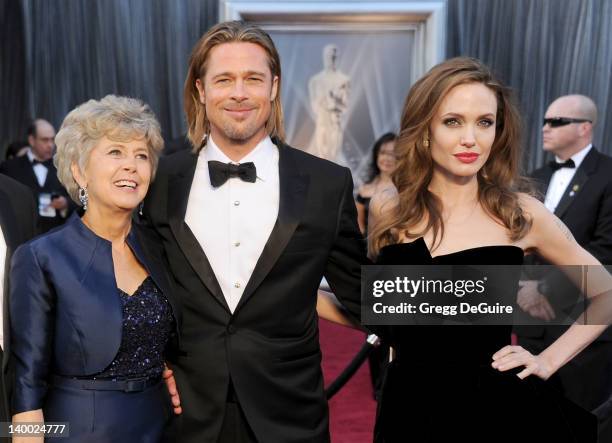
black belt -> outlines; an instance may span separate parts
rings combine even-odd
[[[147,378],[137,378],[121,380],[83,379],[70,378],[54,375],[51,380],[52,386],[65,387],[70,387],[88,390],[111,391],[136,392],[140,392],[161,382],[161,377]]]

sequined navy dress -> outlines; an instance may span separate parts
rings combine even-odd
[[[163,370],[165,349],[168,343],[168,339],[173,330],[174,321],[171,308],[167,300],[157,287],[151,278],[147,277],[132,296],[119,289],[118,291],[123,305],[123,333],[121,345],[118,354],[108,367],[93,378],[100,379],[123,379],[144,378],[153,379],[161,377]]]
[[[464,326],[401,326],[383,327],[379,332],[396,351],[395,360],[389,365],[378,410],[375,437],[377,443],[400,443],[494,442],[564,442],[584,443],[596,441],[596,421],[594,417],[548,388],[542,381],[534,376],[521,380],[515,375],[520,371],[499,372],[491,367],[492,354],[511,342],[512,326]],[[381,250],[377,263],[393,265],[465,265],[520,265],[523,261],[523,250],[513,246],[489,246],[469,249],[450,254],[432,257],[424,240],[420,238],[413,242],[390,245]],[[517,271],[516,286],[504,288],[516,294],[519,275]],[[519,267],[508,267],[508,272],[515,272]]]

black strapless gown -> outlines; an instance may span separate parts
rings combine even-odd
[[[393,326],[381,328],[380,334],[396,350],[396,358],[389,366],[378,410],[375,437],[377,443],[505,442],[564,442],[587,443],[597,441],[597,422],[595,417],[562,397],[533,375],[521,381],[516,375],[521,369],[500,372],[491,367],[492,355],[511,341],[511,326]],[[420,238],[413,242],[386,246],[381,251],[377,264],[410,265],[436,264],[519,265],[523,263],[523,250],[513,246],[492,246],[473,248],[446,255],[432,257],[424,240]],[[507,289],[515,292],[519,282],[517,274],[517,286]]]

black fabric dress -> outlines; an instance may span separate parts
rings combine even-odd
[[[511,326],[390,326],[377,331],[396,350],[396,358],[389,366],[377,415],[375,443],[407,442],[411,443],[474,442],[595,442],[597,438],[597,423],[595,417],[562,397],[533,375],[521,381],[516,375],[520,370],[501,372],[491,367],[492,355],[511,341]],[[473,248],[446,255],[432,257],[424,240],[420,238],[413,242],[392,245],[382,248],[377,264],[410,265],[432,264],[519,265],[523,262],[523,250],[513,246],[493,246]],[[517,285],[507,290],[516,292],[518,284],[517,272]]]
[[[363,197],[361,194],[357,194],[356,199],[356,201],[364,206],[365,210],[365,232],[367,233],[368,222],[369,214],[369,204],[371,200],[371,197]]]

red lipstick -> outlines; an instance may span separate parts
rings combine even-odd
[[[460,161],[464,163],[471,163],[477,160],[479,156],[479,154],[478,153],[468,152],[461,152],[453,155]]]

